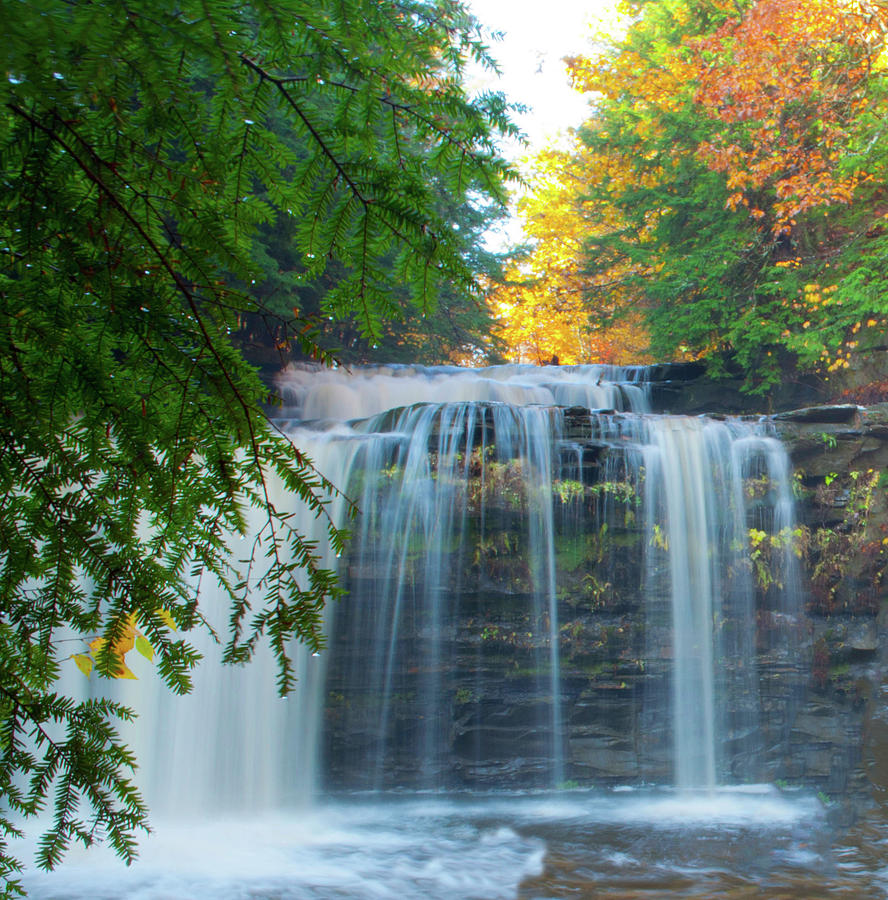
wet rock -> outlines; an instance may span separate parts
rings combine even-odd
[[[861,759],[865,736],[865,690],[857,687],[877,666],[882,646],[888,647],[885,618],[873,616],[888,594],[878,563],[882,536],[888,534],[888,504],[880,485],[864,511],[849,473],[888,469],[888,403],[865,409],[843,404],[793,410],[773,416],[774,430],[788,446],[798,475],[798,519],[808,526],[806,541],[808,616],[787,622],[768,605],[765,591],[757,597],[760,626],[757,677],[762,702],[757,730],[740,729],[723,748],[725,774],[738,780],[779,779],[839,796],[864,795],[867,781]],[[452,686],[453,706],[443,712],[439,731],[448,737],[440,767],[459,787],[545,782],[552,740],[540,723],[550,720],[552,699],[549,672],[544,669],[550,638],[548,622],[523,620],[530,582],[526,547],[509,538],[512,511],[500,509],[495,541],[489,520],[481,547],[480,507],[468,516],[466,528],[479,547],[478,559],[453,557],[453,577],[461,593],[441,633],[441,669],[430,673],[418,652],[411,671],[392,673],[401,690],[395,725],[404,736],[405,750],[385,763],[392,784],[417,779],[409,729],[428,714],[417,699],[425,677]],[[644,534],[638,521],[633,528],[625,517],[611,522],[605,549],[588,526],[581,542],[555,534],[561,676],[560,687],[566,777],[588,784],[668,780],[672,777],[669,681],[673,651],[668,600],[660,608],[643,603]],[[343,784],[365,784],[360,747],[375,747],[380,712],[372,696],[352,735],[335,729],[336,706],[327,711],[337,746],[330,751],[331,768]],[[592,507],[588,488],[612,468],[619,450],[591,434],[588,411],[576,407],[567,413],[571,439],[584,448],[586,505]],[[690,412],[704,403],[701,369],[697,365],[662,373],[661,396],[694,388],[674,409]],[[814,609],[811,573],[828,563],[828,531],[843,537],[838,588]],[[792,657],[775,654],[768,639],[780,628],[798,632],[800,645]],[[359,669],[368,648],[358,644],[336,647],[340,661]],[[888,692],[869,703],[870,722],[888,721]],[[375,559],[352,567],[351,577],[373,584]],[[813,645],[820,640],[825,653],[818,679],[813,676]],[[738,395],[726,391],[720,408],[728,412]],[[411,574],[419,584],[423,574],[421,553]],[[334,668],[330,689],[337,690]]]
[[[810,424],[848,424],[857,422],[861,413],[861,407],[850,404],[839,404],[803,408],[775,414],[774,421]]]
[[[795,742],[809,744],[831,745],[841,738],[841,731],[834,710],[830,704],[824,703],[814,703],[807,706],[796,718],[793,724],[791,739]]]
[[[576,775],[585,778],[625,781],[640,777],[641,773],[638,754],[634,746],[628,741],[604,735],[587,734],[571,737],[569,748],[571,768]]]

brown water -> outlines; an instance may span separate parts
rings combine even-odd
[[[866,900],[888,897],[888,848],[886,828],[858,828],[842,835],[816,820],[799,822],[789,827],[769,827],[766,823],[745,825],[642,827],[605,826],[570,830],[559,828],[537,830],[548,846],[542,873],[523,881],[517,896],[522,900],[548,900],[552,898],[606,898],[610,900],[663,900],[667,898],[702,898],[794,900],[814,900],[827,897]]]

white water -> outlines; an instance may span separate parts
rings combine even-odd
[[[772,515],[777,529],[793,527],[787,458],[778,441],[753,424],[673,417],[651,417],[646,420],[646,441],[642,449],[645,469],[648,531],[649,603],[655,606],[665,592],[671,608],[673,674],[672,681],[673,753],[676,786],[713,789],[724,780],[724,767],[719,760],[719,745],[728,733],[751,733],[757,728],[757,675],[754,662],[756,613],[752,570],[748,562],[751,513],[744,491],[744,478],[759,471],[775,489],[777,497]],[[793,571],[787,571],[782,597],[790,597],[783,605],[787,612],[799,600]],[[726,709],[732,708],[734,721],[727,721]],[[784,553],[793,556],[788,540]],[[742,697],[754,698],[744,705]]]
[[[340,421],[371,417],[387,410],[416,403],[495,402],[519,406],[535,405],[645,411],[647,404],[643,381],[644,369],[594,365],[543,367],[524,365],[505,365],[476,369],[464,369],[455,367],[379,366],[351,370],[344,368],[319,370],[315,367],[292,366],[278,379],[285,406],[297,420],[330,419]]]
[[[533,621],[549,620],[549,648],[541,662],[550,675],[537,686],[540,695],[548,698],[549,714],[540,724],[550,734],[551,784],[563,781],[563,744],[559,695],[558,616],[556,607],[552,512],[552,446],[557,443],[557,418],[541,406],[482,406],[475,402],[464,401],[446,404],[432,403],[408,407],[391,416],[381,416],[358,425],[359,432],[378,436],[360,443],[353,469],[365,474],[389,471],[388,484],[367,476],[355,497],[362,513],[355,535],[352,568],[360,574],[352,582],[352,599],[345,629],[367,643],[367,650],[344,676],[346,698],[360,695],[381,698],[381,711],[372,726],[372,745],[360,765],[370,775],[365,787],[392,787],[383,773],[392,754],[403,754],[406,739],[419,769],[409,783],[424,788],[440,787],[449,725],[444,718],[453,688],[443,684],[451,661],[442,657],[442,638],[455,614],[453,566],[459,564],[465,529],[471,466],[480,465],[482,483],[488,468],[520,459],[523,464],[510,487],[526,512],[527,549],[532,578],[531,611]],[[420,694],[421,720],[412,739],[394,735],[392,699],[407,692]],[[473,451],[486,428],[493,438],[480,453]],[[422,678],[402,683],[405,672],[420,669]],[[374,578],[363,587],[360,576],[371,570]],[[404,621],[410,619],[412,630],[405,630]],[[364,722],[356,730],[369,728]]]
[[[513,897],[521,880],[539,873],[543,840],[526,827],[528,821],[662,823],[767,821],[787,828],[812,810],[767,792],[748,797],[718,787],[730,782],[719,755],[725,738],[756,731],[752,581],[737,562],[748,549],[746,533],[752,515],[741,487],[744,476],[760,469],[777,487],[767,515],[781,527],[792,527],[787,461],[778,443],[755,424],[649,415],[641,372],[592,367],[542,368],[510,366],[474,371],[396,367],[354,371],[295,369],[282,375],[282,426],[333,482],[349,490],[362,509],[344,577],[353,589],[350,598],[329,612],[328,630],[349,629],[365,652],[337,675],[342,698],[330,707],[327,656],[300,655],[299,689],[288,701],[275,697],[273,663],[264,655],[245,671],[220,670],[210,641],[191,697],[168,698],[146,663],[125,699],[142,712],[131,739],[143,763],[138,778],[158,816],[158,836],[146,845],[145,858],[121,888],[91,884],[93,862],[65,866],[66,892],[57,893],[58,880],[33,878],[36,896],[179,897]],[[308,805],[321,783],[320,737],[330,714],[342,717],[356,737],[348,751],[351,768],[366,773],[360,786],[374,789],[406,786],[437,789],[448,783],[449,704],[454,694],[447,648],[456,613],[448,590],[459,563],[470,503],[479,511],[481,546],[501,532],[510,514],[482,486],[507,488],[525,516],[529,619],[543,629],[530,690],[540,715],[529,727],[543,785],[553,786],[572,776],[563,702],[553,483],[581,478],[586,447],[563,438],[561,413],[552,406],[589,408],[591,434],[611,448],[603,480],[630,480],[644,499],[645,540],[638,568],[645,571],[651,621],[668,616],[671,642],[652,651],[671,686],[671,779],[685,795],[586,794],[514,800],[485,796],[450,807],[447,799],[407,802]],[[399,697],[415,691],[422,714],[406,734],[398,717]],[[736,702],[733,722],[724,713],[728,699],[751,695],[751,710]],[[793,616],[796,598],[780,600],[782,615]],[[479,497],[469,498],[471,476],[482,485]],[[599,510],[606,519],[611,498],[603,493]],[[224,630],[225,610],[219,608],[215,625]],[[515,757],[528,756],[528,745],[518,745]],[[302,527],[308,533],[319,524],[307,518]],[[479,674],[479,694],[489,686]]]
[[[785,798],[772,789],[757,787],[705,795],[679,795],[669,791],[574,791],[557,794],[510,794],[394,797],[382,802],[369,798],[335,801],[305,814],[190,821],[158,821],[158,835],[144,842],[142,860],[126,870],[107,853],[74,851],[59,872],[27,875],[26,884],[32,897],[59,900],[238,900],[245,898],[293,900],[507,900],[560,895],[543,890],[522,892],[521,884],[538,880],[556,890],[546,875],[547,852],[578,857],[569,882],[585,896],[646,896],[620,886],[651,880],[668,894],[671,881],[705,880],[729,864],[724,850],[744,843],[760,855],[743,877],[803,865],[822,866],[817,844],[825,822],[821,805],[810,797]]]

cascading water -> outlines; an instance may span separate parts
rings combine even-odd
[[[489,690],[480,672],[469,689],[455,684],[454,636],[464,595],[477,596],[485,581],[502,584],[505,574],[497,570],[498,544],[506,533],[521,544],[521,573],[514,572],[506,594],[519,593],[526,608],[527,636],[534,660],[523,677],[529,709],[523,710],[520,784],[558,784],[564,780],[565,730],[562,716],[553,501],[554,459],[563,442],[558,406],[646,409],[641,371],[592,366],[550,370],[512,366],[469,372],[459,369],[377,368],[353,373],[294,370],[282,380],[282,391],[292,413],[325,422],[361,408],[378,414],[354,424],[353,453],[346,489],[361,510],[352,551],[342,576],[351,598],[333,628],[342,652],[332,651],[329,693],[343,760],[330,762],[335,782],[374,788],[402,785],[440,787],[453,784],[454,757],[448,745],[455,702],[461,695],[476,698],[472,715],[482,718]],[[475,761],[496,741],[495,726],[475,728]],[[490,715],[508,718],[510,713],[499,708]]]
[[[655,619],[665,600],[668,604],[672,664],[671,681],[674,776],[678,788],[712,788],[756,773],[749,759],[758,729],[757,679],[755,660],[756,614],[748,532],[756,516],[762,516],[761,504],[752,506],[744,485],[757,472],[776,492],[769,515],[790,533],[792,526],[788,470],[780,443],[752,424],[698,419],[650,417],[645,422],[645,440],[641,451],[645,470],[645,505],[647,512],[647,600],[650,619]],[[733,771],[722,751],[727,742],[747,744],[743,756],[734,748]],[[783,595],[798,601],[794,572],[787,569]],[[792,557],[789,539],[786,552]]]
[[[351,596],[360,599],[343,611],[335,630],[368,647],[340,666],[333,692],[343,698],[339,727],[347,736],[351,770],[364,773],[373,788],[405,782],[433,788],[447,783],[447,746],[452,699],[458,691],[453,678],[454,662],[442,645],[452,645],[468,573],[474,566],[470,553],[482,554],[507,523],[512,532],[523,532],[528,614],[534,628],[546,631],[536,659],[533,691],[542,710],[531,727],[543,737],[537,750],[540,768],[551,770],[544,782],[562,781],[563,753],[552,515],[552,448],[557,439],[557,419],[544,406],[518,407],[463,402],[409,407],[394,417],[368,421],[367,429],[386,438],[365,444],[359,452],[354,496],[362,513],[344,582]],[[504,497],[513,510],[494,509]],[[499,488],[504,493],[490,502]]]
[[[784,534],[793,528],[787,460],[778,442],[758,423],[650,415],[640,369],[500,367],[472,373],[456,369],[369,369],[357,373],[292,371],[281,384],[294,412],[329,421],[339,409],[378,409],[337,439],[352,444],[347,489],[362,511],[343,577],[350,599],[336,615],[328,680],[327,783],[360,787],[558,784],[596,768],[577,763],[573,746],[594,748],[602,729],[572,727],[576,705],[566,681],[578,680],[568,652],[569,679],[562,679],[565,632],[588,627],[575,615],[585,603],[560,582],[581,570],[599,613],[620,593],[606,578],[608,549],[620,533],[631,549],[645,627],[624,654],[663,676],[644,679],[631,698],[647,731],[636,738],[634,777],[673,781],[679,788],[707,788],[753,778],[761,773],[755,602],[748,533],[757,522]],[[776,603],[788,620],[798,615],[789,539],[785,541],[784,581]],[[767,499],[748,497],[746,483],[755,476],[769,485]],[[484,607],[523,606],[506,624]],[[512,670],[496,663],[497,647],[515,664]],[[583,553],[596,557],[594,567],[575,563]]]
[[[650,414],[643,369],[505,366],[473,371],[451,368],[290,369],[279,378],[284,404],[280,425],[328,478],[355,500],[360,510],[346,555],[325,562],[338,569],[347,598],[327,610],[328,651],[299,659],[299,686],[289,701],[274,697],[272,661],[263,657],[247,670],[220,674],[209,640],[192,697],[163,697],[148,668],[127,701],[143,712],[131,739],[143,763],[138,777],[156,811],[177,817],[224,809],[264,815],[342,789],[541,788],[659,783],[694,792],[763,779],[775,753],[775,731],[758,704],[760,623],[767,616],[772,652],[786,655],[799,616],[788,461],[764,423]],[[758,603],[749,535],[768,533],[775,575]],[[457,898],[459,889],[427,887],[423,896]],[[226,611],[205,603],[223,629]],[[527,861],[538,851],[518,841]],[[309,535],[318,524],[307,517],[302,530]],[[301,888],[293,897],[326,897]],[[514,896],[491,889],[478,897]],[[517,845],[506,835],[503,854]]]

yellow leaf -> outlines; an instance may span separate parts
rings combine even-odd
[[[171,631],[177,631],[176,623],[171,614],[166,609],[160,608],[155,609],[155,613]]]
[[[103,637],[98,637],[89,643],[89,649],[94,655],[98,654],[105,645],[106,641]]]
[[[113,674],[113,677],[120,679],[137,680],[137,676],[128,668],[125,662],[121,660],[118,667]]]
[[[144,635],[138,634],[135,640],[135,647],[138,652],[149,661],[153,661],[154,651],[152,645]]]
[[[113,652],[118,656],[122,657],[133,648],[137,633],[131,626],[127,626],[126,630],[120,638],[116,640],[113,646]]]
[[[94,664],[92,659],[86,654],[72,654],[70,658],[74,660],[78,668],[82,671],[85,676],[89,677]]]

